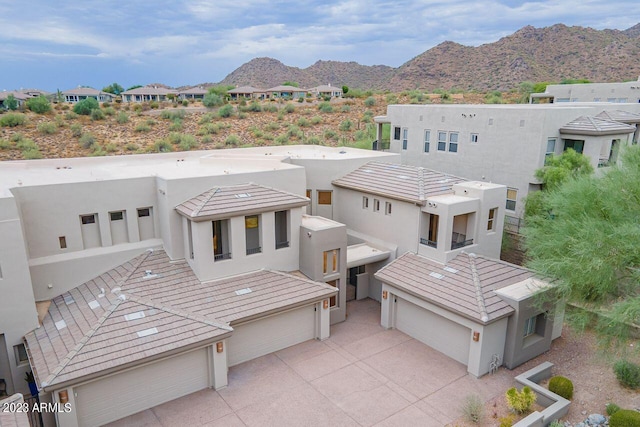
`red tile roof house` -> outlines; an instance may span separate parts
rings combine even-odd
[[[143,87],[137,88],[125,91],[121,94],[123,102],[138,102],[157,101],[159,102],[169,100],[169,95],[178,97],[179,93],[177,90],[163,87],[153,86],[145,86]]]
[[[112,94],[88,87],[79,87],[74,89],[73,89],[62,92],[65,102],[75,103],[87,98],[93,98],[100,102],[110,102],[114,100],[115,96]]]

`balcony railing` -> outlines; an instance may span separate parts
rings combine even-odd
[[[435,248],[437,248],[437,243],[436,241],[432,241],[424,238],[420,238],[420,244],[426,245]]]
[[[381,140],[376,140],[372,142],[372,150],[379,151],[389,150],[390,146],[390,140],[388,139],[383,139]]]
[[[215,254],[214,257],[214,261],[218,261],[222,260],[231,259],[231,253],[223,253],[219,254]]]
[[[276,242],[275,248],[278,249],[289,247],[289,241],[286,241],[282,242]]]
[[[262,252],[261,247],[257,247],[253,248],[247,248],[246,253],[248,255],[259,253],[261,253]]]
[[[452,241],[451,249],[457,249],[463,247],[468,246],[473,244],[473,239],[470,239],[466,240],[459,242]]]

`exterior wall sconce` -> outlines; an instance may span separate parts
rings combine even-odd
[[[329,301],[325,299],[324,301],[323,299],[323,309],[328,309],[329,307]]]
[[[59,392],[58,391],[59,402],[62,404],[68,403],[69,399],[67,390],[63,390]]]
[[[382,295],[383,299],[387,299],[388,297],[388,290],[387,292],[386,290],[382,292]]]
[[[473,334],[473,341],[478,342],[480,337],[480,333],[476,331],[474,331]]]
[[[216,345],[216,349],[217,353],[222,353],[223,351],[223,342],[217,342]]]

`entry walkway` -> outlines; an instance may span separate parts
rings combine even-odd
[[[384,330],[380,325],[380,304],[372,299],[347,303],[347,321],[331,327],[331,337],[325,341],[309,341],[231,368],[228,376],[229,386],[219,391],[206,389],[166,403],[115,422],[108,426],[301,426],[405,426],[410,425],[443,426],[460,417],[459,408],[467,395],[475,393],[487,401],[503,393],[513,385],[513,373],[502,368],[497,374],[476,379],[467,374],[465,366],[396,330]]]

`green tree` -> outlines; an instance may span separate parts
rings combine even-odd
[[[121,94],[124,90],[122,86],[117,83],[113,83],[108,86],[105,87],[101,90],[104,92],[111,93],[117,95]]]
[[[559,296],[587,308],[572,317],[577,326],[585,326],[593,321],[603,337],[613,341],[626,339],[630,331],[629,324],[640,324],[640,255],[638,217],[640,210],[640,146],[630,146],[621,154],[621,161],[600,178],[584,174],[568,180],[547,192],[545,199],[545,209],[527,218],[523,230],[528,259],[528,266],[543,275],[555,279]],[[593,313],[601,314],[594,317]]]
[[[144,87],[141,85],[134,85],[126,89],[126,91],[132,90],[134,89]]]
[[[45,96],[40,95],[40,96],[28,99],[26,102],[26,105],[28,109],[38,114],[43,114],[48,112],[52,109],[50,103]]]
[[[18,107],[18,102],[14,96],[13,94],[9,94],[5,100],[4,102],[4,106],[9,110],[15,111]]]
[[[299,87],[299,83],[291,81],[287,81],[282,84],[284,86],[288,86]]]
[[[348,93],[349,91],[349,87],[345,85],[343,85],[342,88],[343,95]]]
[[[224,102],[223,98],[218,94],[214,92],[209,92],[208,94],[204,96],[203,101],[203,105],[206,107],[210,108],[218,106],[223,104]]]
[[[94,98],[89,97],[78,102],[74,105],[73,110],[76,114],[85,115],[90,115],[92,110],[99,109],[100,107],[98,101]]]
[[[230,85],[217,85],[209,88],[208,91],[209,94],[215,94],[219,96],[223,99],[228,95],[228,91],[234,88],[234,86]]]

